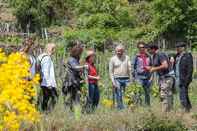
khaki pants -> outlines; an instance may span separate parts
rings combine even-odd
[[[172,77],[164,77],[166,78],[161,78],[159,81],[160,95],[162,107],[162,111],[165,112],[169,112],[173,107],[173,92],[172,90],[173,86],[173,82],[174,82]]]

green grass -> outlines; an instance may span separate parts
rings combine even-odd
[[[185,113],[181,111],[179,101],[178,94],[175,95],[175,106],[172,112],[166,113],[161,112],[161,108],[159,98],[151,98],[151,107],[137,106],[127,109],[119,111],[115,109],[111,109],[107,108],[100,104],[98,108],[95,112],[88,114],[82,114],[80,119],[76,119],[74,113],[64,107],[63,102],[63,97],[61,96],[55,108],[51,113],[47,114],[42,114],[41,121],[30,128],[30,127],[27,128],[31,130],[42,131],[100,131],[142,131],[146,130],[155,131],[180,131],[193,130],[197,130],[197,101],[196,99],[197,89],[195,88],[196,82],[192,82],[190,89],[190,96],[193,106],[191,113]],[[101,100],[105,97],[101,97]]]

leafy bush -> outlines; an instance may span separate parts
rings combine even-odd
[[[27,60],[27,58],[22,55],[18,53],[13,53],[8,56],[8,57],[4,55],[4,53],[0,51],[0,103],[0,130],[19,130],[24,123],[28,123],[33,124],[39,120],[39,114],[36,109],[34,104],[29,102],[32,98],[32,97],[36,96],[36,91],[34,87],[33,86],[37,84],[38,84],[39,77],[38,76],[33,79],[29,81],[25,78],[29,77],[30,75],[28,71],[30,66]]]

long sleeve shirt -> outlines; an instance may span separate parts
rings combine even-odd
[[[55,74],[54,69],[54,65],[52,60],[50,56],[45,53],[41,54],[38,58],[39,61],[40,59],[42,78],[41,86],[50,87],[51,87],[55,88],[56,86]]]
[[[35,76],[36,72],[36,59],[33,55],[29,55],[30,63],[31,67],[30,68],[31,77],[33,78]]]
[[[109,73],[112,80],[113,82],[114,78],[120,78],[127,77],[131,79],[131,63],[128,56],[127,55],[123,55],[120,59],[118,56],[113,56],[110,61],[109,64]]]

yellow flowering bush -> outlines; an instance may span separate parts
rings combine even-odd
[[[8,56],[7,56],[3,53],[1,49],[0,50],[0,131],[5,130],[9,130],[13,131],[15,130],[19,130],[22,124],[26,123],[30,123],[32,124],[38,121],[39,119],[39,114],[37,111],[33,102],[30,102],[35,95],[36,95],[35,88],[34,88],[37,83],[38,85],[39,76],[35,76],[31,81],[27,79],[30,75],[29,69],[30,65],[26,57],[23,55],[19,53],[13,53]]]
[[[113,106],[113,101],[108,99],[103,99],[101,103],[103,103],[101,104],[105,106],[104,107],[108,108],[112,108]]]

